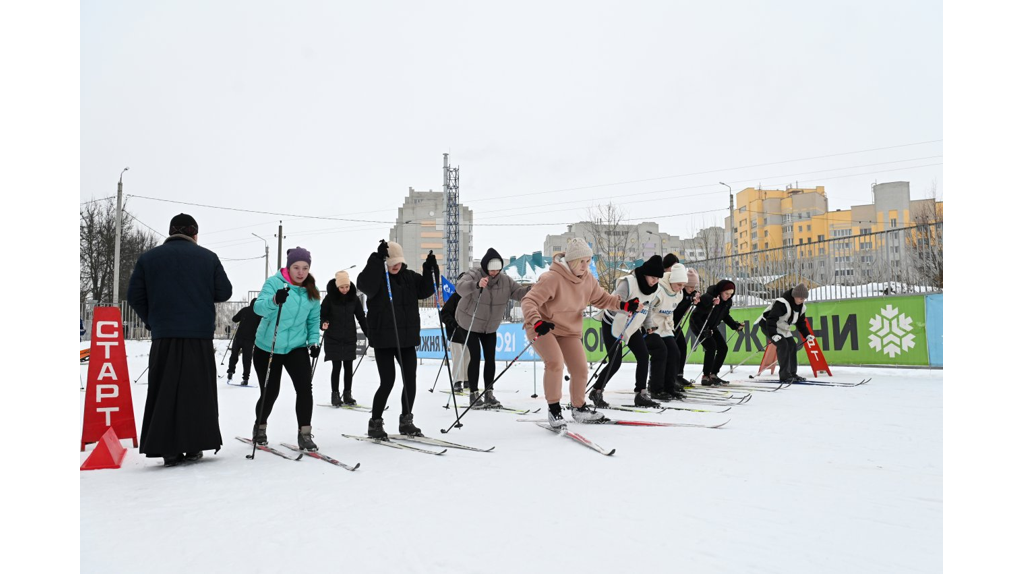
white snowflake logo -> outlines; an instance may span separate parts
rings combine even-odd
[[[915,337],[911,332],[913,320],[912,318],[900,312],[890,304],[880,310],[880,314],[869,320],[870,325],[869,346],[879,352],[883,352],[891,358],[916,346]]]

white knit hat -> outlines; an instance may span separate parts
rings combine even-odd
[[[388,241],[388,253],[387,264],[390,266],[401,263],[406,263],[402,246],[398,242]]]
[[[501,271],[503,268],[502,264],[502,260],[497,258],[488,260],[487,271]]]
[[[567,262],[570,262],[579,259],[591,259],[593,255],[593,251],[584,239],[576,237],[569,239],[565,253],[565,258]]]
[[[677,263],[672,265],[669,278],[669,283],[687,283],[687,269],[681,263]]]

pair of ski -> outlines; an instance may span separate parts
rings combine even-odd
[[[721,423],[713,425],[694,423],[660,422],[628,420],[610,419],[606,418],[602,420],[590,423],[579,423],[583,424],[612,425],[647,427],[687,427],[717,429],[725,426],[731,419]],[[517,422],[545,423],[548,421],[535,419],[517,419]]]
[[[306,451],[299,448],[298,446],[286,443],[279,443],[283,446],[299,454],[294,456],[274,448],[268,445],[255,445],[257,449],[293,461],[300,461],[304,455],[306,455],[343,468],[350,471],[354,471],[360,467],[360,463],[356,463],[354,466],[346,464],[320,452],[316,451]],[[248,438],[236,436],[237,439],[253,447],[253,441]]]
[[[871,378],[867,378],[855,383],[842,382],[838,381],[819,380],[815,379],[799,381],[791,381],[787,384],[796,384],[814,386],[848,387],[855,387],[865,384],[871,380]],[[751,383],[779,383],[779,381],[770,379],[752,379]]]
[[[366,436],[342,434],[342,436],[348,438],[403,450],[407,450],[432,455],[443,455],[449,448],[479,452],[490,452],[496,447],[492,447],[484,449],[423,436],[393,435],[388,435],[388,439],[377,439]],[[436,451],[412,446],[394,441],[405,441],[441,447],[445,447],[440,451]]]
[[[663,401],[660,407],[653,409],[647,409],[628,406],[630,405],[610,405],[606,407],[595,407],[604,410],[614,410],[626,412],[631,412],[643,414],[661,414],[667,410],[673,410],[703,413],[713,413],[720,414],[729,411],[732,407],[727,407],[723,410],[711,410],[665,405]],[[563,408],[570,409],[572,405],[567,405]]]
[[[319,404],[318,402],[317,406],[327,407],[329,408],[350,410],[354,411],[363,412],[372,412],[371,408],[366,406],[355,404],[357,405],[350,405],[344,404],[337,406],[330,404]],[[387,410],[389,406],[385,406],[385,410]]]

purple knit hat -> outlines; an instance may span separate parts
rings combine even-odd
[[[286,267],[290,268],[292,264],[298,261],[304,261],[311,266],[311,256],[308,250],[298,246],[287,250],[287,262]]]

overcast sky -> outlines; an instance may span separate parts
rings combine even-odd
[[[580,2],[229,2],[85,2],[81,4],[81,201],[113,195],[123,166],[125,194],[201,204],[207,207],[130,197],[126,209],[163,234],[172,215],[184,211],[199,220],[201,244],[219,253],[240,297],[263,284],[263,259],[263,244],[251,232],[272,241],[271,269],[276,262],[276,222],[283,219],[287,245],[308,247],[321,286],[340,268],[362,263],[391,224],[330,221],[327,217],[394,222],[408,188],[441,190],[443,152],[461,169],[461,201],[475,212],[475,257],[494,246],[504,257],[541,250],[544,236],[585,217],[588,206],[613,200],[634,219],[659,222],[663,231],[686,237],[728,215],[728,192],[718,181],[742,187],[825,186],[832,209],[871,202],[871,182],[909,180],[914,199],[942,193],[942,11],[940,1],[601,2]]]

